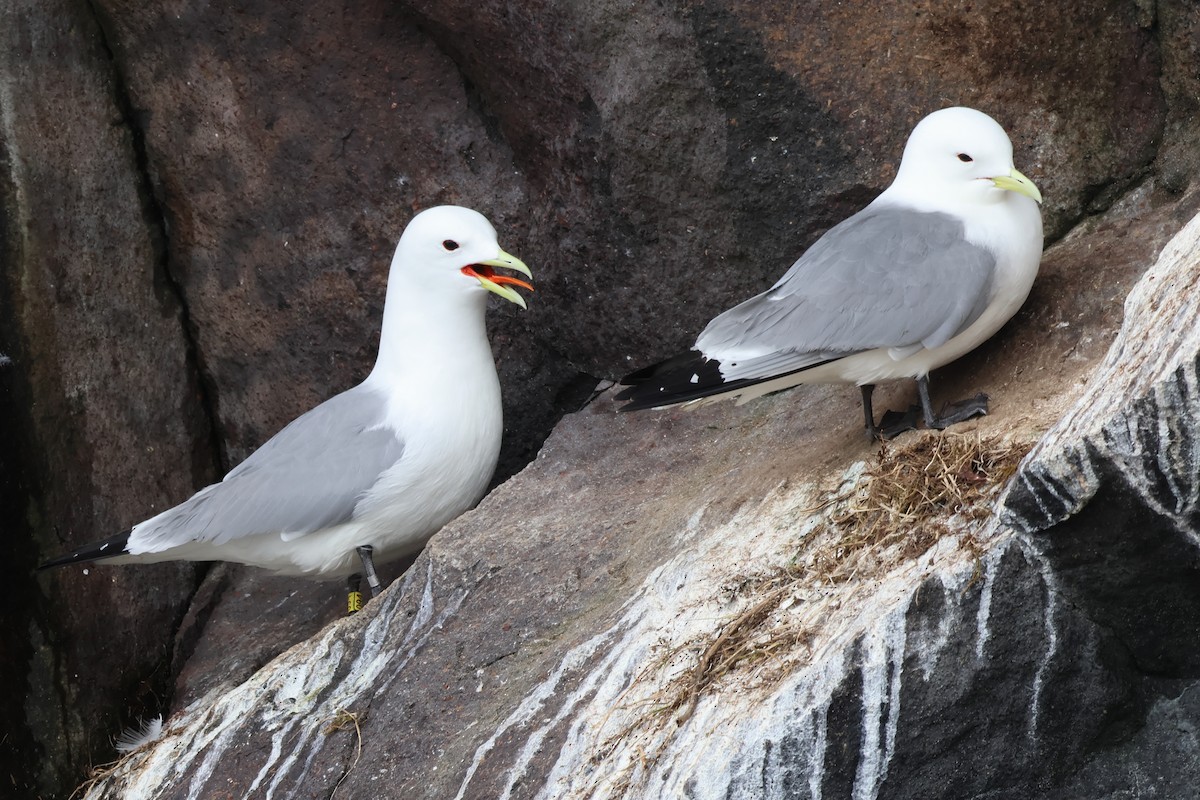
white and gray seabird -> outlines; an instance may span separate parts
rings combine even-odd
[[[861,386],[867,430],[874,436],[889,436],[915,426],[915,412],[903,420],[876,426],[870,395],[878,380],[916,378],[925,425],[938,429],[988,411],[986,394],[946,406],[940,414],[934,412],[928,389],[928,372],[969,352],[994,334],[1023,305],[1037,272],[1043,244],[1039,189],[1014,167],[1011,141],[998,123],[979,111],[958,107],[935,111],[920,122],[909,137],[894,182],[866,208],[826,232],[771,289],[715,317],[700,334],[692,350],[623,378],[623,411],[732,398],[742,401],[805,383],[852,383]]]
[[[485,328],[486,297],[492,292],[524,308],[526,303],[510,286],[532,288],[527,282],[494,272],[497,267],[531,275],[525,263],[501,250],[493,227],[479,212],[445,205],[418,213],[405,229],[391,262],[378,356],[372,373],[359,385],[329,399],[290,423],[217,483],[202,489],[189,499],[108,540],[89,545],[49,563],[45,567],[95,560],[112,563],[144,563],[174,560],[224,560],[261,567],[279,574],[334,578],[356,574],[360,560],[375,592],[374,560],[385,561],[416,552],[442,526],[479,502],[497,464],[503,426],[500,388]]]

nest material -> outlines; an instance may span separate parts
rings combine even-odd
[[[942,538],[962,529],[961,522],[985,519],[992,513],[990,502],[1015,471],[1030,446],[973,434],[927,433],[898,446],[885,443],[876,460],[852,486],[834,491],[812,513],[828,507],[830,523],[806,538],[790,564],[739,582],[737,594],[744,596],[745,609],[714,632],[710,641],[690,643],[697,661],[669,686],[664,710],[672,711],[680,724],[689,717],[699,697],[716,682],[738,670],[808,647],[816,632],[787,607],[835,587],[882,577],[901,565],[921,556]],[[980,546],[968,535],[960,537],[960,545],[976,553]]]
[[[810,577],[838,584],[860,575],[878,575],[901,562],[917,558],[963,522],[990,517],[992,498],[1014,473],[1030,445],[983,438],[979,434],[927,434],[898,447],[885,444],[880,450],[877,463],[866,470],[857,485],[833,498],[836,507],[830,517],[838,536],[816,546],[806,560]]]

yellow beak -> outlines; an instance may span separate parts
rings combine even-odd
[[[997,176],[991,179],[997,188],[1013,191],[1031,198],[1038,203],[1042,203],[1042,195],[1034,183],[1015,168],[1013,168],[1008,175]]]
[[[527,305],[522,297],[507,285],[516,285],[533,291],[533,287],[525,281],[509,276],[496,274],[492,268],[497,267],[517,271],[532,279],[531,271],[521,260],[501,250],[496,258],[475,263],[462,268],[463,274],[476,278],[484,288],[525,309]]]

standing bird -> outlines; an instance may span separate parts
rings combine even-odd
[[[373,564],[417,552],[437,530],[481,500],[497,462],[503,427],[500,387],[484,325],[487,291],[525,308],[525,302],[509,285],[533,289],[524,281],[494,272],[497,267],[532,275],[524,263],[500,249],[494,228],[480,213],[464,208],[443,205],[417,214],[404,230],[391,263],[378,355],[373,371],[361,384],[329,399],[290,423],[217,483],[204,488],[184,502],[105,541],[91,544],[46,564],[42,568],[95,560],[111,563],[148,563],[173,560],[225,560],[261,567],[280,574],[329,578],[355,575],[360,560],[374,595],[380,588]]]
[[[979,346],[1015,314],[1028,295],[1039,266],[1043,240],[1039,189],[1013,166],[1011,142],[999,124],[979,111],[955,106],[924,117],[910,135],[893,183],[864,209],[826,232],[771,289],[715,317],[698,337],[692,350],[623,378],[626,389],[617,395],[626,411],[725,398],[747,400],[804,383],[853,383],[861,386],[866,428],[873,438],[888,438],[917,425],[914,410],[876,425],[870,399],[876,381],[915,377],[926,427],[940,429],[988,411],[986,394],[948,405],[934,414],[928,386],[928,373]]]

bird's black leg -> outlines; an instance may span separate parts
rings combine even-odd
[[[866,431],[871,439],[880,441],[891,439],[903,432],[915,429],[917,425],[917,410],[915,406],[910,407],[906,412],[898,412],[891,410],[885,412],[877,427],[874,422],[872,399],[874,384],[865,384],[860,386],[862,396]]]
[[[361,610],[362,606],[362,598],[360,590],[361,584],[361,575],[356,573],[348,577],[347,582],[348,599],[347,604],[347,614],[351,615]]]
[[[862,401],[865,425],[865,429],[870,439],[875,440],[880,438],[880,432],[874,421],[872,401],[872,396],[875,386],[874,384],[862,384],[860,388],[862,396]]]
[[[381,588],[381,584],[376,572],[373,560],[373,546],[369,545],[364,545],[356,548],[358,554],[363,564],[363,571],[365,575],[373,597],[378,595]]]
[[[971,398],[946,404],[939,415],[934,414],[928,386],[928,375],[917,378],[918,392],[925,421],[928,428],[941,430],[951,425],[988,413],[988,396],[981,392]]]

